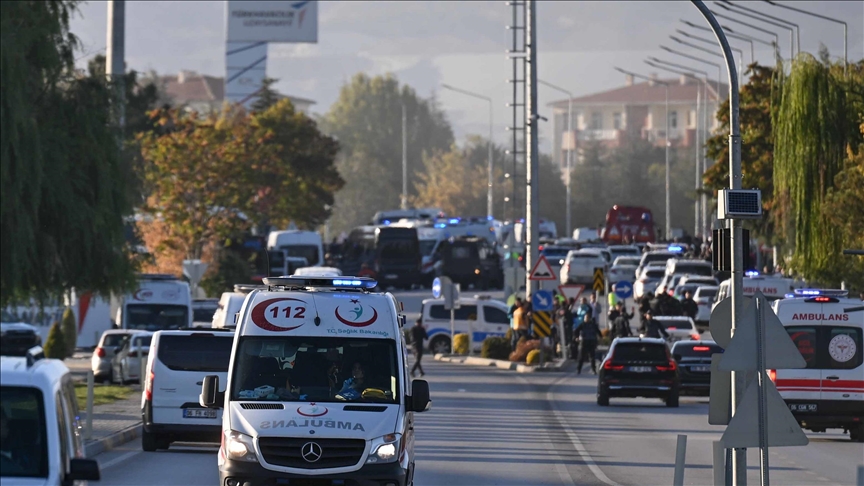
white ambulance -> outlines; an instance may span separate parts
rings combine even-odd
[[[207,376],[203,381],[199,404],[208,408],[223,408],[222,441],[218,456],[220,485],[292,483],[305,478],[342,484],[389,484],[402,486],[414,483],[414,412],[425,412],[430,406],[428,382],[409,378],[406,347],[401,328],[405,322],[394,297],[388,293],[371,293],[377,282],[371,279],[352,277],[281,277],[263,279],[267,289],[251,291],[241,309],[226,384],[221,385],[216,375]]]
[[[785,369],[768,372],[801,427],[816,432],[823,432],[827,429],[843,429],[849,432],[852,440],[864,443],[864,375],[862,335],[864,331],[864,302],[846,297],[848,291],[800,289],[795,292],[795,297],[774,301],[773,308],[806,362],[807,367],[803,369]]]
[[[161,330],[188,328],[193,327],[193,314],[191,294],[189,284],[172,275],[166,274],[140,274],[138,278],[138,286],[135,291],[123,297],[117,311],[116,322],[121,329],[143,330],[153,332]]]
[[[755,294],[757,290],[761,291],[769,302],[781,299],[792,293],[797,289],[803,288],[805,284],[803,281],[781,276],[767,275],[761,275],[756,272],[748,272],[743,279],[743,295],[746,297],[751,297]],[[724,299],[731,296],[731,278],[720,283],[714,302],[715,305]]]

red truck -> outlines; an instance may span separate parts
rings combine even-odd
[[[607,212],[605,226],[601,233],[601,239],[607,243],[632,243],[636,242],[649,243],[654,243],[656,235],[654,219],[650,209],[642,207],[615,205]]]

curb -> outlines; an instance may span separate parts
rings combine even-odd
[[[107,451],[114,449],[141,436],[143,426],[141,422],[137,424],[101,438],[87,442],[84,446],[86,458],[92,458],[101,453]]]
[[[435,354],[433,358],[437,361],[468,365],[495,367],[499,369],[514,371],[520,373],[549,372],[562,371],[567,364],[569,360],[557,360],[552,363],[548,363],[543,366],[531,366],[519,363],[502,360],[456,355]]]

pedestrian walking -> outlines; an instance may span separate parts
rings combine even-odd
[[[521,301],[518,306],[514,311],[513,316],[515,332],[514,331],[515,338],[515,342],[511,343],[514,351],[519,340],[523,337],[528,338],[529,330],[527,311],[527,302]]]
[[[411,370],[412,377],[414,377],[417,370],[419,370],[421,376],[426,375],[422,367],[421,362],[423,354],[424,345],[424,341],[428,339],[428,336],[425,327],[422,322],[422,318],[418,318],[411,330],[412,345],[415,356],[415,363]]]
[[[602,302],[600,302],[598,298],[596,293],[592,293],[591,296],[590,304],[592,308],[593,317],[597,322],[599,327],[599,320],[603,313],[603,307]]]
[[[645,336],[651,338],[661,338],[668,339],[669,335],[663,326],[658,321],[654,319],[651,311],[649,310],[646,314],[642,330],[640,331],[644,332]]]
[[[559,311],[565,334],[564,338],[563,345],[567,346],[567,359],[573,359],[573,350],[576,349],[572,346],[573,336],[573,321],[574,317],[573,308],[575,305],[575,299],[572,298],[563,305]]]
[[[578,330],[580,338],[579,357],[578,361],[577,374],[581,374],[583,364],[590,359],[592,372],[596,375],[596,352],[598,340],[601,336],[601,332],[593,315],[593,311],[589,310]]]

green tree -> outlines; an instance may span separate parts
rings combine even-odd
[[[60,321],[55,321],[51,327],[44,346],[43,348],[45,355],[47,358],[64,360],[67,357],[68,349]]]
[[[279,80],[273,78],[265,77],[262,81],[262,86],[259,91],[256,101],[251,106],[252,111],[257,112],[263,112],[280,101],[283,97],[272,87]]]
[[[41,1],[0,2],[0,110],[0,218],[0,263],[3,269],[0,279],[0,306],[15,300],[57,298],[70,287],[104,293],[128,287],[134,278],[134,267],[128,256],[123,230],[123,215],[130,212],[126,180],[117,147],[117,136],[110,113],[111,94],[101,82],[77,75],[74,69],[74,56],[77,40],[68,30],[69,18],[75,10],[75,1]]]
[[[223,292],[229,292],[233,290],[235,284],[244,283],[251,283],[251,278],[250,263],[242,258],[235,252],[223,247],[219,252],[216,261],[215,270],[209,271],[202,280],[200,284],[201,288],[210,296],[219,296]]]
[[[392,75],[371,78],[363,74],[357,74],[342,88],[339,97],[322,120],[322,130],[337,139],[342,149],[337,164],[341,176],[346,184],[337,194],[332,226],[335,231],[349,230],[354,226],[368,222],[377,210],[399,207],[402,183],[402,106],[406,109],[408,150],[409,192],[414,187],[423,168],[423,155],[448,151],[453,143],[452,130],[434,98],[422,99],[410,86],[401,86]],[[408,196],[417,196],[413,191]]]
[[[64,341],[66,345],[66,357],[71,357],[74,353],[77,345],[78,331],[75,316],[73,310],[67,307],[62,314],[61,323],[61,328],[63,332]]]

